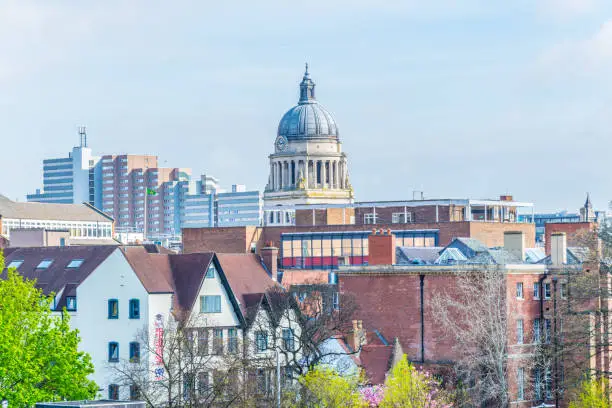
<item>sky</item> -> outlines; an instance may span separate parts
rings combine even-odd
[[[534,202],[537,211],[578,210],[589,191],[596,208],[606,209],[612,196],[607,165],[612,149],[612,3],[608,0],[392,0],[313,0],[305,2],[262,0],[257,2],[181,1],[57,1],[0,0],[0,193],[19,200],[42,185],[42,159],[65,156],[78,141],[78,126],[87,126],[89,145],[96,154],[158,154],[163,166],[193,168],[193,174],[214,174],[226,188],[236,183],[263,190],[268,177],[268,155],[272,152],[278,124],[284,112],[296,103],[305,61],[317,86],[317,99],[335,116],[349,164],[349,171],[357,200],[411,200],[414,191],[423,191],[426,198],[491,198],[510,193],[516,200]]]

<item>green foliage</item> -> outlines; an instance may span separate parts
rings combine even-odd
[[[571,401],[569,407],[572,408],[610,408],[611,405],[605,391],[607,389],[608,385],[607,381],[603,379],[599,380],[595,379],[589,379],[583,381],[580,385],[578,396]]]
[[[307,407],[328,408],[344,407],[351,408],[359,408],[367,406],[362,400],[358,388],[359,383],[358,378],[349,378],[341,376],[333,370],[325,367],[317,367],[300,378],[300,382],[307,394],[305,400],[301,402],[306,404]]]
[[[444,402],[439,390],[439,383],[430,374],[419,371],[408,361],[406,355],[403,355],[402,359],[393,367],[385,383],[385,389],[384,396],[380,404],[380,408],[430,408],[437,407],[441,408],[451,406]]]
[[[78,350],[79,338],[77,330],[70,330],[68,314],[64,312],[62,316],[53,316],[50,310],[53,298],[44,296],[41,290],[36,288],[34,281],[25,280],[14,270],[9,270],[0,282],[0,396],[7,399],[10,407],[22,407],[31,406],[36,402],[69,399],[90,399],[95,397],[98,386],[86,377],[94,372],[90,356]],[[4,261],[0,252],[0,271],[4,270]]]

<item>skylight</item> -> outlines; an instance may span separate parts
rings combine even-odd
[[[53,262],[53,260],[51,259],[47,259],[43,260],[38,264],[37,269],[47,269]]]
[[[74,259],[70,261],[70,262],[67,266],[67,268],[78,268],[83,264],[84,260],[85,259]]]
[[[17,269],[22,265],[24,261],[22,260],[12,260],[7,267],[9,269],[13,269],[11,268]]]

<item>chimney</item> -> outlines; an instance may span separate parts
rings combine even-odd
[[[278,282],[278,255],[279,249],[273,246],[273,242],[268,242],[266,246],[260,250],[260,255],[263,263],[267,269],[270,273],[273,280]]]
[[[374,230],[368,237],[368,246],[369,250],[368,265],[392,265],[396,264],[396,239],[394,234],[392,234],[390,229],[385,230],[379,229],[381,230]]]
[[[504,234],[504,249],[517,257],[522,261],[525,261],[525,241],[523,232],[517,231],[505,231]]]
[[[358,350],[367,343],[366,334],[361,320],[352,320],[352,328],[346,336],[346,341],[350,348],[354,351]]]
[[[567,263],[567,240],[566,233],[562,232],[556,232],[551,234],[551,261],[553,266],[559,266],[563,265]]]

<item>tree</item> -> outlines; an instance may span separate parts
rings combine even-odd
[[[328,347],[328,342],[352,327],[352,320],[357,310],[357,305],[351,294],[338,294],[334,295],[335,287],[331,285],[306,284],[293,286],[287,291],[281,287],[272,287],[266,292],[266,297],[269,301],[269,311],[271,318],[265,321],[260,321],[255,323],[256,330],[264,330],[273,334],[274,338],[268,343],[270,348],[276,348],[283,359],[293,371],[296,377],[304,374],[322,364],[328,364],[335,358],[359,353],[360,349],[340,352],[333,348]],[[294,334],[295,340],[291,348],[284,347],[285,339],[281,336],[289,331]],[[337,301],[334,305],[334,296],[337,296]]]
[[[350,408],[367,407],[367,405],[361,397],[359,390],[359,378],[355,376],[351,377],[343,377],[331,369],[324,366],[319,366],[309,371],[301,377],[299,381],[302,388],[298,401],[288,405],[295,407],[309,407],[328,408],[345,407]]]
[[[477,406],[488,406],[507,407],[509,399],[509,394],[507,378],[508,332],[508,321],[515,311],[508,309],[507,303],[505,270],[500,267],[489,267],[483,266],[468,270],[461,270],[453,275],[454,283],[452,291],[437,293],[433,296],[431,308],[437,322],[454,341],[454,350],[457,356],[455,367],[457,378],[463,385],[473,404]]]
[[[608,386],[606,380],[602,379],[585,379],[580,385],[578,390],[579,394],[569,403],[569,408],[608,408],[611,406],[606,390]]]
[[[440,383],[428,373],[417,370],[407,359],[406,355],[403,355],[401,360],[393,367],[390,374],[385,381],[384,395],[380,404],[380,408],[442,408],[452,406],[446,402],[443,393],[440,388]]]
[[[242,341],[225,345],[218,343],[214,336],[214,327],[205,320],[195,316],[187,317],[188,313],[176,312],[164,321],[159,315],[155,328],[145,328],[139,332],[134,341],[141,345],[140,356],[131,360],[124,360],[112,365],[115,375],[115,383],[133,387],[139,397],[153,407],[162,406],[170,408],[249,406],[251,401],[247,394],[245,385],[248,362],[242,352]]]
[[[35,287],[35,281],[25,279],[12,268],[2,274],[0,281],[0,377],[0,395],[8,400],[10,406],[23,407],[42,401],[89,399],[96,397],[98,386],[87,377],[95,371],[90,356],[78,350],[80,339],[77,330],[71,330],[69,324],[69,315],[64,310],[59,316],[52,314],[53,295],[45,296],[41,290]],[[0,253],[0,271],[4,270],[4,260]]]

